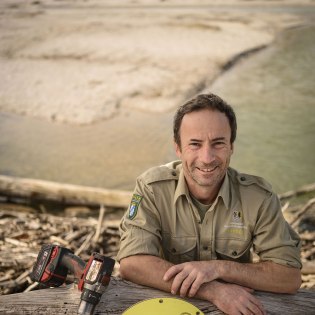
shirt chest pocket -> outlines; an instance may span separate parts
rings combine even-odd
[[[172,263],[177,264],[190,261],[197,260],[197,239],[193,236],[189,236],[173,237],[170,235],[163,235],[162,247],[163,247],[164,258]]]
[[[218,259],[235,261],[244,263],[247,262],[251,262],[252,258],[251,256],[252,256],[250,251],[252,243],[250,240],[227,239],[217,239],[215,243],[215,248],[216,254]]]

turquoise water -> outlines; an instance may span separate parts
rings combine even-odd
[[[220,77],[209,90],[217,93],[234,106],[238,117],[239,127],[232,164],[241,171],[261,175],[272,183],[277,192],[287,191],[315,181],[315,71],[315,27],[303,27],[285,31],[272,46],[259,53],[246,58]],[[175,157],[172,147],[172,113],[152,114],[141,112],[123,111],[120,115],[109,120],[88,126],[70,126],[51,123],[32,118],[0,113],[0,174],[5,174],[100,187],[126,189],[133,189],[136,177],[148,167],[165,163]]]
[[[236,143],[236,152],[231,165],[243,171],[262,175],[270,181],[278,192],[294,189],[304,184],[315,182],[315,37],[315,27],[301,27],[286,31],[278,37],[275,43],[264,51],[241,62],[235,67],[220,77],[210,89],[220,95],[235,107],[239,123],[238,139]]]

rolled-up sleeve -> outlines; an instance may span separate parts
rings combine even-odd
[[[264,202],[260,209],[255,229],[253,242],[254,250],[259,256],[261,261],[272,261],[279,264],[296,268],[301,268],[302,266],[300,258],[300,239],[298,235],[286,221],[282,214],[280,202],[277,196],[273,192]]]
[[[155,205],[153,193],[149,186],[144,183],[141,179],[138,179],[136,185],[133,196],[139,196],[140,202],[132,209],[132,202],[122,219],[120,225],[120,235],[121,235],[119,251],[117,257],[118,261],[126,257],[141,254],[145,254],[157,256],[160,256],[161,231],[160,217]]]

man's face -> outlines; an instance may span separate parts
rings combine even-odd
[[[189,189],[193,191],[202,187],[206,188],[215,189],[220,185],[228,167],[233,150],[233,145],[230,144],[231,131],[228,119],[224,113],[214,110],[203,109],[202,110],[186,114],[183,118],[180,129],[181,147],[175,144],[176,154],[182,161],[184,173]]]

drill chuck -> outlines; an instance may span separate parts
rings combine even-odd
[[[96,304],[92,304],[86,301],[82,300],[81,299],[79,306],[77,314],[80,315],[89,315],[93,314],[96,306]]]
[[[93,315],[96,305],[100,302],[102,295],[108,286],[115,262],[113,259],[104,256],[97,253],[93,253],[87,264],[80,258],[67,249],[57,245],[47,244],[42,246],[42,248],[39,253],[31,275],[33,280],[51,287],[57,287],[65,283],[68,272],[69,270],[74,274],[75,278],[79,280],[78,289],[82,291],[78,314],[83,315]]]
[[[93,253],[88,262],[85,269],[78,286],[80,291],[82,291],[80,305],[79,304],[78,314],[83,315],[93,315],[96,305],[100,302],[102,295],[105,291],[109,283],[111,274],[114,267],[115,261],[112,259],[101,255],[97,253]]]
[[[95,307],[99,302],[101,298],[103,292],[101,293],[95,292],[94,290],[84,289],[83,290],[81,295],[81,299],[78,311],[78,314],[83,315],[89,315],[93,314]]]

